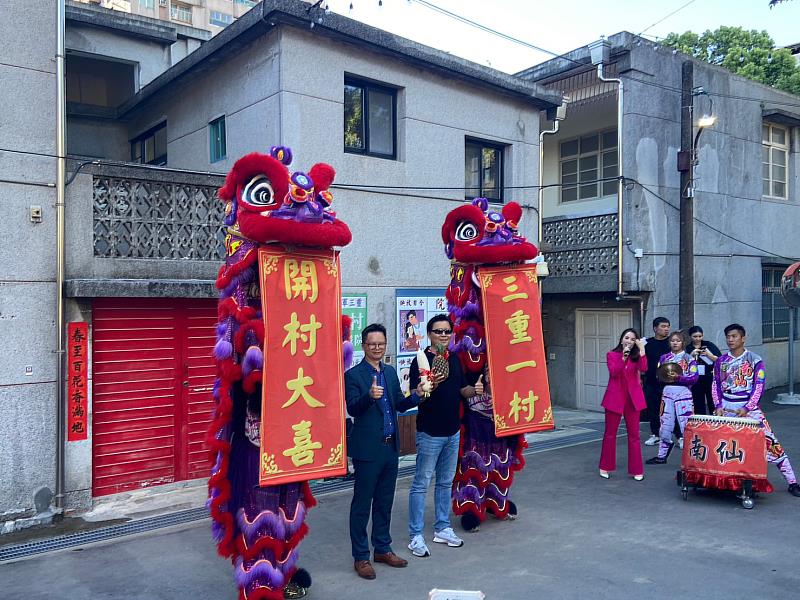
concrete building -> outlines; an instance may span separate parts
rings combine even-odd
[[[535,188],[538,177],[540,111],[554,109],[562,94],[332,14],[310,29],[308,5],[297,0],[275,0],[261,3],[207,42],[198,32],[159,21],[70,2],[67,8],[68,74],[82,73],[68,106],[67,145],[70,161],[66,192],[66,321],[89,323],[88,439],[66,443],[64,509],[88,509],[95,498],[121,491],[206,477],[204,434],[211,406],[213,325],[216,305],[213,283],[220,263],[221,205],[214,194],[236,157],[280,143],[293,148],[296,170],[324,160],[338,169],[335,209],[353,231],[354,242],[342,252],[344,292],[365,297],[369,320],[386,323],[392,348],[396,348],[397,288],[439,294],[449,281],[449,266],[441,247],[439,228],[447,212],[473,194],[520,200],[525,207],[523,232],[536,238]],[[0,156],[4,179],[29,183],[0,183],[6,237],[16,244],[3,246],[3,334],[9,345],[0,391],[12,417],[2,425],[0,520],[22,522],[33,511],[32,492],[40,486],[55,487],[56,360],[53,306],[58,295],[52,274],[54,125],[50,114],[29,114],[26,102],[3,86],[3,97],[16,111],[2,125],[15,133]],[[43,35],[15,46],[22,97],[53,97],[52,40]],[[52,1],[30,12],[41,31],[54,32]],[[28,214],[33,202],[43,207],[43,223],[31,223]],[[23,262],[22,245],[48,260]],[[82,60],[102,56],[116,68]]]
[[[800,99],[623,32],[610,38],[610,56],[604,68],[606,78],[617,77],[623,81],[621,128],[622,170],[618,161],[618,84],[600,80],[588,46],[519,73],[520,77],[571,97],[566,118],[555,133],[544,136],[543,244],[552,274],[543,284],[546,340],[553,397],[558,405],[598,409],[607,380],[605,352],[616,344],[620,332],[631,325],[651,336],[650,321],[664,315],[678,328],[680,179],[677,164],[680,136],[682,62],[694,62],[694,121],[712,109],[717,122],[698,137],[694,183],[694,322],[704,328],[706,337],[724,349],[723,327],[734,321],[748,329],[748,347],[765,357],[769,386],[787,384],[788,311],[779,294],[780,273],[800,254],[800,242],[797,238]],[[621,202],[615,177],[624,176]]]
[[[178,26],[183,25],[207,31],[214,35],[239,18],[258,3],[254,0],[75,0],[82,3],[97,5],[103,8],[119,11],[160,20]]]

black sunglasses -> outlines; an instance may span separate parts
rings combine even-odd
[[[432,329],[431,332],[440,335],[449,335],[453,332],[452,331],[451,329]]]

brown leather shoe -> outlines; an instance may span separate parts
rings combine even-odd
[[[402,568],[408,566],[408,561],[401,558],[392,552],[386,553],[374,553],[374,561],[377,563],[384,563],[392,567],[398,568]]]
[[[374,569],[368,560],[356,560],[354,563],[354,568],[359,576],[365,579],[372,580],[376,578],[376,574]]]

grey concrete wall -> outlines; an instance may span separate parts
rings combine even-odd
[[[0,54],[3,58],[0,67],[0,139],[4,150],[0,151],[0,279],[0,337],[3,341],[3,352],[0,361],[0,408],[5,416],[0,425],[0,521],[29,513],[33,508],[33,493],[43,484],[54,490],[55,340],[54,316],[56,293],[54,281],[55,217],[55,118],[52,110],[38,110],[37,106],[54,107],[56,102],[55,49],[56,8],[53,0],[31,3],[0,0],[0,14],[6,16],[0,26]],[[41,206],[43,222],[35,225],[29,220],[30,206]]]
[[[208,71],[163,91],[139,107],[130,116],[129,139],[167,118],[168,162],[169,167],[226,173],[240,156],[255,151],[265,152],[280,139],[278,91],[280,87],[280,47],[278,35],[264,37],[242,50],[234,60],[226,62],[224,67]],[[208,122],[222,115],[226,116],[227,160],[210,163]]]
[[[630,309],[633,314],[633,327],[639,329],[639,301],[629,300],[617,301],[614,294],[546,294],[547,283],[546,279],[542,286],[545,291],[542,309],[546,356],[552,403],[563,407],[578,408],[578,398],[576,374],[577,341],[576,336],[576,309]]]
[[[111,281],[128,280],[215,280],[221,261],[102,258],[94,256],[93,201],[92,179],[95,173],[131,179],[139,179],[162,182],[166,184],[179,183],[195,184],[217,187],[224,181],[218,177],[170,171],[160,171],[149,168],[132,165],[128,167],[86,166],[67,188],[66,209],[66,222],[70,231],[66,243],[66,277],[67,281],[91,279]],[[125,293],[119,284],[115,291],[108,289],[103,295],[138,295]]]
[[[713,97],[717,123],[703,133],[699,141],[699,162],[695,172],[695,321],[705,328],[707,337],[724,348],[723,327],[736,320],[748,328],[748,347],[776,362],[770,373],[770,386],[787,383],[786,342],[763,342],[761,334],[761,271],[763,263],[784,264],[784,260],[769,253],[790,257],[800,256],[800,242],[796,235],[799,161],[795,137],[789,157],[789,200],[781,201],[761,197],[761,143],[762,107],[800,105],[800,98],[768,88],[704,63],[694,63],[694,84],[711,92],[757,100]],[[626,84],[626,174],[646,185],[671,204],[679,206],[679,176],[675,164],[680,142],[680,92],[636,82],[641,79],[680,90],[682,56],[645,44],[632,48],[630,62],[631,70],[623,74]],[[679,211],[635,185],[629,196],[632,215],[627,232],[633,246],[646,250],[641,266],[644,287],[654,290],[647,317],[666,315],[677,326],[678,291]],[[705,97],[695,99],[696,116],[709,106]],[[713,231],[712,227],[756,247],[750,247]]]
[[[446,188],[412,192],[410,196],[335,189],[334,210],[352,229],[354,242],[342,251],[343,281],[346,291],[369,291],[370,320],[380,320],[394,330],[394,289],[400,287],[444,288],[449,281],[449,266],[438,234],[446,213],[463,201],[465,135],[506,144],[505,186],[536,186],[538,174],[538,111],[523,102],[418,69],[371,52],[293,28],[283,27],[248,47],[222,68],[204,73],[137,107],[132,114],[129,138],[166,116],[168,125],[168,166],[226,173],[236,159],[250,151],[264,151],[278,142],[293,148],[295,170],[306,170],[315,162],[328,162],[337,169],[337,183]],[[343,86],[345,73],[397,86],[398,158],[393,160],[343,153]],[[223,114],[226,118],[228,159],[210,165],[207,122]],[[509,192],[508,198],[535,207],[536,189]],[[536,225],[535,212],[526,208],[522,224],[525,235],[535,237]],[[190,96],[193,102],[179,101]]]
[[[117,161],[129,161],[131,156],[130,143],[126,124],[114,121],[72,116],[68,118],[67,129],[67,155],[94,158],[99,158]]]
[[[136,65],[137,79],[135,91],[144,86],[170,67],[172,63],[169,45],[139,37],[121,35],[118,31],[111,31],[74,22],[70,22],[66,32],[65,46],[68,52],[78,52],[104,59],[115,59],[131,63]]]

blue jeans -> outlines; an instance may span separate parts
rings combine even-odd
[[[451,526],[449,519],[452,486],[457,464],[460,433],[445,437],[436,437],[420,432],[416,432],[416,471],[409,495],[409,537],[422,534],[424,527],[424,515],[426,494],[435,470],[436,476],[434,495],[435,515],[434,531],[438,532]]]

